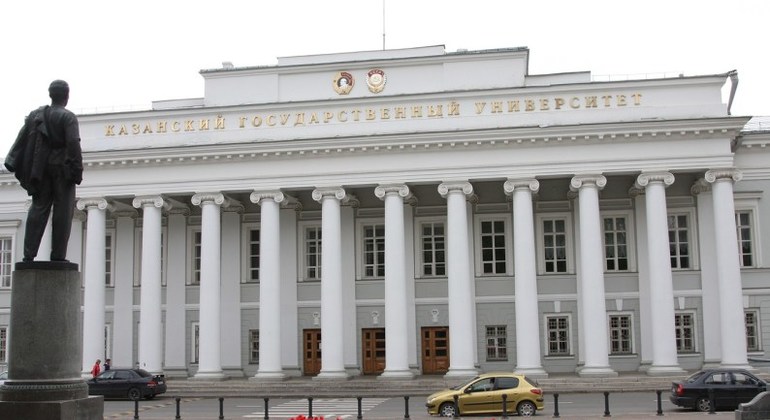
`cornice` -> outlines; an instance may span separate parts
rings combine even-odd
[[[454,131],[437,131],[414,133],[402,133],[370,136],[330,137],[284,141],[239,142],[152,148],[90,152],[84,152],[84,165],[88,170],[133,167],[145,167],[225,162],[251,161],[257,159],[287,159],[314,156],[334,156],[354,154],[377,154],[410,151],[425,151],[446,149],[467,150],[486,148],[541,147],[547,145],[572,144],[597,144],[666,138],[675,139],[735,138],[745,124],[745,119],[736,117],[677,120],[657,120],[616,123],[603,123],[579,125],[541,126],[530,126]]]

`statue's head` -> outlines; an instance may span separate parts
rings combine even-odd
[[[54,80],[49,86],[49,97],[55,102],[59,103],[64,102],[65,104],[68,99],[69,95],[69,86],[67,82],[63,80]]]

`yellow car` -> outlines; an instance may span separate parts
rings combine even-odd
[[[429,414],[450,417],[457,415],[480,414],[494,414],[503,413],[503,396],[506,396],[505,412],[511,414],[516,413],[520,416],[530,416],[535,415],[536,411],[544,409],[544,397],[542,389],[538,387],[536,382],[522,375],[503,372],[482,374],[463,384],[452,388],[437,392],[427,397],[426,406]],[[457,400],[455,407],[455,396]]]

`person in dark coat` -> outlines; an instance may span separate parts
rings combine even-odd
[[[65,108],[69,98],[69,86],[64,80],[55,80],[49,85],[50,106],[39,107],[28,115],[4,163],[7,169],[15,174],[21,185],[32,198],[32,204],[28,212],[25,233],[23,262],[33,261],[37,254],[43,234],[52,210],[52,240],[51,261],[66,261],[66,254],[74,209],[75,193],[75,186],[81,183],[83,169],[78,120],[75,114]]]

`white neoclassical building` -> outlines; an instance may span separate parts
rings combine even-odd
[[[528,48],[447,52],[442,45],[420,48],[278,58],[277,65],[203,70],[205,97],[155,102],[150,110],[79,116],[85,165],[68,257],[79,264],[83,282],[83,372],[97,359],[111,358],[114,366],[139,366],[165,375],[206,379],[248,376],[259,380],[304,375],[330,379],[362,375],[403,378],[429,373],[460,377],[490,370],[514,370],[538,377],[573,371],[582,376],[612,376],[625,371],[667,376],[707,365],[750,366],[770,349],[770,156],[767,120],[730,115],[737,73],[597,82],[589,72],[531,75]],[[28,198],[11,173],[0,172],[0,363],[7,359],[11,272],[21,255]]]

